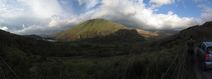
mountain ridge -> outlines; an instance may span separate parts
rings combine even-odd
[[[114,23],[114,22],[102,19],[93,19],[91,20],[90,20],[80,23],[73,27],[72,27],[69,29],[59,33],[60,34],[56,35],[56,39],[61,40],[66,40],[70,41],[74,40],[87,38],[91,38],[99,36],[103,36],[108,35],[117,31],[118,30],[122,29],[126,29],[126,26],[122,25],[123,24]]]
[[[113,33],[117,32],[117,31],[125,29],[129,31],[123,31],[125,32],[129,32],[130,34],[130,30],[134,30],[137,31],[138,35],[140,35],[146,39],[153,38],[153,37],[157,37],[160,35],[156,32],[153,32],[147,31],[140,29],[137,28],[137,29],[128,28],[127,26],[117,23],[107,20],[103,19],[102,19],[90,19],[92,20],[88,20],[84,22],[78,24],[72,27],[71,28],[59,33],[56,35],[56,39],[60,41],[72,41],[84,39],[91,38],[100,37],[104,37],[111,34],[113,35]],[[130,36],[129,37],[130,39]]]
[[[160,40],[158,40],[159,45],[166,45],[166,46],[177,44],[186,44],[187,41],[191,39],[195,40],[196,43],[199,43],[205,41],[212,41],[212,21],[207,22],[203,23],[205,24],[192,26],[190,27],[185,29],[180,31],[180,32],[174,35],[167,37],[164,38]]]

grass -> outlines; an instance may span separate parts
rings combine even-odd
[[[175,78],[182,79],[195,79],[194,75],[191,69],[186,65],[180,65],[185,62],[183,62],[179,56],[176,60],[172,60],[178,55],[183,55],[184,52],[180,50],[184,50],[183,45],[177,44],[173,44],[166,47],[160,46],[154,46],[155,43],[143,45],[139,43],[139,44],[114,44],[97,44],[85,42],[65,42],[53,43],[34,41],[26,40],[21,40],[25,38],[20,38],[20,40],[12,39],[7,45],[8,41],[0,44],[0,48],[1,56],[5,58],[5,59],[12,67],[18,74],[22,79],[161,79],[163,76],[163,79],[171,79]],[[169,67],[170,68],[167,74],[166,73]],[[9,76],[9,70],[4,70],[7,71]],[[120,54],[116,54],[117,51]],[[10,79],[15,79],[13,78],[7,78]]]
[[[98,36],[103,36],[113,33],[118,30],[120,29],[124,29],[126,28],[125,26],[120,24],[114,23],[113,22],[102,19],[92,19],[94,20],[89,20],[85,22],[79,24],[61,33],[58,33],[60,34],[56,37],[59,39],[66,40],[72,40],[84,38],[90,38]]]
[[[176,55],[180,55],[182,54],[179,49],[183,48],[177,46],[169,49],[157,50],[153,50],[150,52],[146,52],[139,54],[134,54],[117,56],[103,57],[93,57],[85,56],[87,57],[82,56],[68,57],[49,57],[48,60],[42,63],[37,63],[42,67],[37,69],[44,69],[39,71],[47,72],[47,76],[46,74],[47,79],[57,79],[61,77],[62,74],[63,79],[161,79],[163,76],[163,79],[178,79],[176,78],[185,79],[191,79],[189,78],[195,79],[194,74],[186,65],[182,66],[178,64],[183,62],[179,59],[182,59],[180,57],[175,60]],[[39,75],[39,76],[43,74],[40,72],[36,72],[40,74]],[[170,67],[168,73],[166,73],[169,67]],[[35,68],[39,65],[34,65]]]
[[[163,76],[163,79],[171,79],[175,78],[186,79],[195,79],[194,74],[190,68],[184,64],[185,65],[179,65],[183,63],[180,56],[177,60],[174,60],[175,56],[184,54],[181,50],[184,50],[183,45],[172,46],[168,47],[158,47],[160,46],[152,47],[151,45],[143,46],[146,48],[142,48],[139,44],[134,46],[132,45],[118,45],[112,44],[104,45],[100,44],[84,43],[74,43],[67,42],[63,43],[57,43],[60,47],[60,44],[66,44],[63,48],[67,48],[67,50],[63,50],[55,55],[50,55],[42,56],[36,54],[21,50],[17,48],[9,47],[5,47],[2,55],[6,60],[18,74],[21,78],[26,79],[39,79],[43,78],[48,79],[161,79]],[[57,56],[64,53],[64,51],[70,51],[76,51],[76,53],[82,53],[78,55],[68,56]],[[166,73],[170,65],[171,67],[167,74]],[[124,54],[116,54],[117,51]],[[175,65],[171,66],[173,62]],[[41,54],[46,52],[40,52]],[[123,53],[124,51],[128,53]]]
[[[40,60],[40,57],[35,56],[31,55],[32,56],[27,56],[21,51],[17,49],[13,48],[7,48],[6,50],[8,51],[6,55],[7,61],[14,65],[14,69],[22,79],[39,79],[43,78],[48,79],[161,79],[163,76],[163,79],[173,79],[173,77],[177,79],[177,78],[184,79],[195,79],[194,74],[191,69],[190,71],[188,67],[189,66],[183,65],[181,67],[180,63],[183,63],[180,57],[175,60],[174,59],[177,55],[181,55],[183,52],[180,50],[184,48],[179,46],[175,46],[170,48],[160,50],[156,50],[152,48],[152,51],[148,50],[142,53],[133,53],[122,55],[116,55],[103,57],[99,56],[81,56],[59,57],[49,57],[48,56],[46,60]],[[169,67],[170,67],[168,73],[166,73]],[[18,63],[15,65],[13,64]],[[18,61],[19,63],[16,62]],[[178,73],[180,72],[181,74]]]

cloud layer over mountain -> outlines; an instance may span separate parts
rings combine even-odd
[[[118,22],[124,24],[128,25],[130,27],[144,28],[145,29],[160,30],[164,29],[173,30],[186,28],[189,26],[195,25],[203,22],[212,20],[212,7],[204,5],[198,5],[201,10],[201,17],[180,16],[172,10],[168,10],[167,12],[163,13],[158,12],[158,8],[169,5],[173,5],[182,0],[149,0],[145,1],[141,0],[0,0],[0,29],[9,31],[14,33],[21,34],[48,34],[57,32],[69,27],[80,22],[90,19],[98,18],[102,18]],[[195,0],[190,0],[200,4],[201,1],[199,2]]]

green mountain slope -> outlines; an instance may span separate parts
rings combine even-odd
[[[117,31],[121,29],[125,29],[126,27],[124,25],[116,23],[114,23],[110,21],[102,19],[91,19],[93,20],[89,20],[85,22],[79,24],[63,32],[59,33],[56,37],[56,39],[61,40],[65,40],[67,41],[80,39],[91,38],[99,36],[103,36],[108,35]]]

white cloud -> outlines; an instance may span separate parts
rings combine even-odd
[[[51,20],[48,25],[51,27],[60,27],[61,25],[62,24],[67,23],[65,21],[58,16],[53,16],[51,19]]]
[[[208,21],[212,21],[212,8],[205,6],[199,6],[203,9],[202,10],[201,16],[204,22]]]
[[[48,24],[49,27],[61,27],[72,24],[77,22],[76,19],[76,17],[75,16],[71,16],[67,18],[62,18],[59,16],[52,16],[51,19]]]
[[[43,25],[29,25],[31,26],[24,27],[21,29],[13,31],[13,33],[24,35],[34,34],[43,35],[53,34],[62,30],[58,27],[51,28],[47,26]]]
[[[156,29],[154,30],[161,29],[180,29],[185,28],[189,26],[197,24],[197,23],[194,18],[190,17],[180,17],[176,14],[171,11],[170,11],[166,14],[159,14],[154,12],[154,9],[145,7],[145,5],[143,2],[143,0],[136,2],[136,0],[132,1],[133,0],[114,0],[116,1],[103,0],[101,4],[103,4],[99,8],[92,11],[90,11],[92,15],[89,16],[92,16],[88,18],[105,18],[107,19],[116,21],[133,26],[139,27],[147,29]]]
[[[166,5],[171,4],[175,2],[175,0],[150,0],[149,2],[152,6],[153,7],[159,7],[163,5]]]
[[[78,0],[80,6],[81,5],[86,5],[86,9],[90,9],[94,7],[98,4],[98,0]]]
[[[22,10],[23,12],[23,8],[19,7],[13,7],[14,3],[13,5],[11,4],[8,3],[8,0],[0,0],[0,17],[12,18],[15,17],[23,15]]]
[[[28,10],[29,8],[32,12],[33,13],[39,17],[44,18],[50,18],[52,16],[61,14],[63,11],[58,1],[59,0],[17,0],[20,2],[24,5],[26,6],[24,7],[28,7]]]
[[[8,31],[20,34],[26,34],[38,33],[46,31],[47,32],[53,30],[60,30],[64,27],[61,25],[56,23],[56,21],[59,22],[63,22],[58,20],[52,19],[52,17],[61,15],[61,17],[66,16],[67,13],[64,11],[58,1],[59,0],[9,0],[0,0],[0,23],[1,25],[5,25],[9,27],[9,29],[4,27]],[[22,26],[24,23],[26,27],[22,27]],[[61,26],[61,28],[55,27],[58,26],[56,25]],[[54,26],[53,28],[53,24],[55,24]],[[50,24],[52,25],[47,25]],[[52,30],[49,30],[50,29]]]
[[[8,31],[8,27],[6,26],[0,26],[0,29],[3,30]]]
[[[81,11],[84,12],[76,15],[75,16],[73,12],[64,11],[63,5],[62,5],[58,2],[61,0],[15,0],[17,4],[8,4],[7,1],[9,0],[0,0],[0,23],[3,23],[8,27],[7,30],[15,33],[22,34],[52,33],[55,31],[61,30],[70,26],[86,20],[97,18],[102,18],[122,23],[127,25],[141,28],[158,30],[159,29],[178,29],[185,28],[189,26],[197,24],[195,20],[195,18],[189,17],[181,17],[171,11],[167,12],[168,13],[160,14],[155,12],[156,8],[152,8],[152,6],[159,7],[163,5],[166,5],[174,3],[174,0],[152,0],[149,2],[153,5],[150,7],[146,7],[145,5],[147,4],[143,3],[143,0],[100,0],[102,1],[96,0],[78,0],[79,5],[84,5],[82,6],[86,8],[85,10],[87,11]],[[21,27],[24,23],[25,27]],[[18,28],[16,29],[10,30],[12,29],[10,28]],[[68,8],[70,6],[64,6]],[[98,7],[94,7],[97,6],[98,4]],[[67,0],[62,0],[65,1]],[[69,17],[66,16],[68,15]]]

